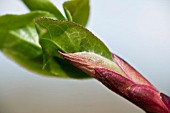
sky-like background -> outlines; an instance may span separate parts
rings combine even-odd
[[[87,28],[93,32],[97,36],[109,47],[111,51],[119,55],[131,64],[148,79],[160,90],[170,95],[170,20],[170,0],[96,0],[91,0],[91,13],[89,22]],[[52,78],[43,77],[26,70],[16,64],[1,53],[0,54],[0,113],[144,113],[144,112],[132,104],[113,93],[102,85],[97,81],[93,79],[91,80],[85,80],[81,81],[79,80]],[[8,13],[19,14],[28,12],[28,9],[24,6],[20,0],[0,0],[0,15]],[[65,0],[52,0],[63,13],[62,4]]]

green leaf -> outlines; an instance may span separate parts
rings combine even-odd
[[[0,26],[1,24],[0,29],[0,31],[5,31],[19,28],[24,26],[32,22],[33,24],[33,20],[37,18],[44,17],[51,17],[49,18],[53,17],[53,18],[55,17],[51,14],[47,12],[43,11],[33,11],[31,12],[26,14],[18,15],[9,14],[1,16],[0,17]]]
[[[0,50],[6,55],[20,65],[34,72],[45,75],[53,75],[45,70],[42,70],[43,64],[43,59],[42,50],[38,42],[38,35],[37,33],[33,22],[35,18],[46,17],[52,17],[51,13],[39,11],[37,12],[32,12],[27,14],[19,15],[8,15],[0,16]]]
[[[28,8],[32,11],[38,10],[50,12],[52,14],[54,14],[57,19],[61,20],[65,20],[65,18],[62,14],[53,3],[50,2],[50,0],[22,0]]]
[[[73,66],[69,64],[65,61],[63,59],[58,52],[58,50],[62,51],[66,53],[82,52],[84,51],[89,52],[93,52],[105,57],[111,60],[112,58],[110,52],[106,46],[95,36],[89,31],[83,27],[77,24],[71,22],[65,21],[54,20],[45,18],[41,18],[36,20],[36,26],[39,33],[40,39],[40,45],[42,46],[44,57],[44,68],[51,72],[52,73],[58,76],[70,76],[76,78],[84,78],[88,77],[85,73],[81,71],[76,68],[72,69]],[[63,72],[59,73],[59,70]]]
[[[69,21],[72,21],[80,24],[84,26],[87,24],[89,16],[89,11],[90,9],[89,4],[89,0],[72,0],[65,2],[63,5],[64,10]]]

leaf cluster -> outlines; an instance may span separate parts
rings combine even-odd
[[[67,78],[89,78],[89,76],[80,70],[70,64],[66,61],[59,55],[58,50],[67,53],[81,52],[84,51],[88,52],[88,51],[96,53],[109,59],[111,59],[111,55],[107,47],[95,36],[88,30],[85,27],[88,21],[90,8],[89,5],[89,0],[73,0],[67,1],[63,3],[63,7],[65,14],[64,16],[53,3],[48,0],[22,0],[22,1],[30,11],[29,13],[25,14],[17,15],[13,15],[9,14],[0,16],[0,51],[13,60],[18,64],[27,69],[33,72],[43,75],[49,76],[53,76]]]

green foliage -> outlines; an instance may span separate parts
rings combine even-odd
[[[66,21],[54,20],[47,18],[39,18],[41,19],[36,19],[35,23],[39,32],[39,35],[40,43],[43,49],[47,49],[49,55],[53,55],[59,57],[60,55],[56,52],[58,49],[66,53],[82,52],[83,51],[89,52],[93,52],[101,55],[107,58],[111,59],[111,56],[109,51],[105,45],[95,36],[89,31],[85,28],[81,26],[81,25]]]
[[[89,11],[89,0],[72,0],[64,3],[64,8],[69,21],[70,20],[80,24],[76,24],[72,22],[66,21],[64,16],[60,12],[49,0],[22,0],[31,11],[30,13],[19,15],[5,15],[0,17],[0,50],[6,55],[20,65],[30,70],[39,74],[50,76],[54,76],[66,78],[89,78],[89,76],[80,70],[73,66],[67,62],[59,55],[58,50],[67,53],[81,52],[84,51],[89,52],[94,52],[109,59],[112,59],[109,51],[105,45],[95,36],[89,31],[80,25],[86,25],[88,19]],[[51,20],[53,19],[59,19],[57,20]],[[34,24],[36,24],[36,29],[34,25]],[[69,16],[67,15],[69,11]],[[35,18],[36,22],[34,23]],[[45,17],[47,18],[40,18]]]
[[[88,20],[90,7],[89,6],[89,0],[69,0],[71,1],[67,1],[63,4],[64,10],[68,19],[69,20],[75,22],[84,26],[87,24]]]
[[[41,10],[42,11],[46,11],[50,13],[55,15],[55,17],[59,20],[65,20],[65,18],[57,8],[55,5],[50,2],[50,0],[22,0],[28,8],[32,11]]]
[[[42,57],[42,51],[40,46],[38,43],[38,35],[34,26],[33,21],[35,18],[39,18],[43,16],[48,17],[53,17],[48,12],[36,11],[37,12],[32,12],[27,14],[21,15],[5,15],[0,17],[0,41],[0,49],[3,53],[9,57],[17,63],[26,68],[34,72],[47,75],[52,75],[45,70],[42,70],[43,63],[42,62],[43,58]]]

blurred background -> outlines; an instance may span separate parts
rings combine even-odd
[[[131,64],[149,80],[161,91],[169,95],[170,95],[170,20],[170,0],[103,0],[91,0],[91,13],[89,22],[87,28],[93,32],[97,36],[109,47],[111,51],[119,55]],[[75,80],[71,79],[49,78],[37,75],[26,70],[16,64],[1,53],[0,54],[0,113],[144,113],[144,112],[129,102],[109,90],[96,80],[93,79],[89,80]],[[28,12],[28,9],[24,6],[20,0],[0,0],[0,15],[8,13],[19,14]],[[52,0],[53,3],[63,12],[62,6],[63,0]]]

